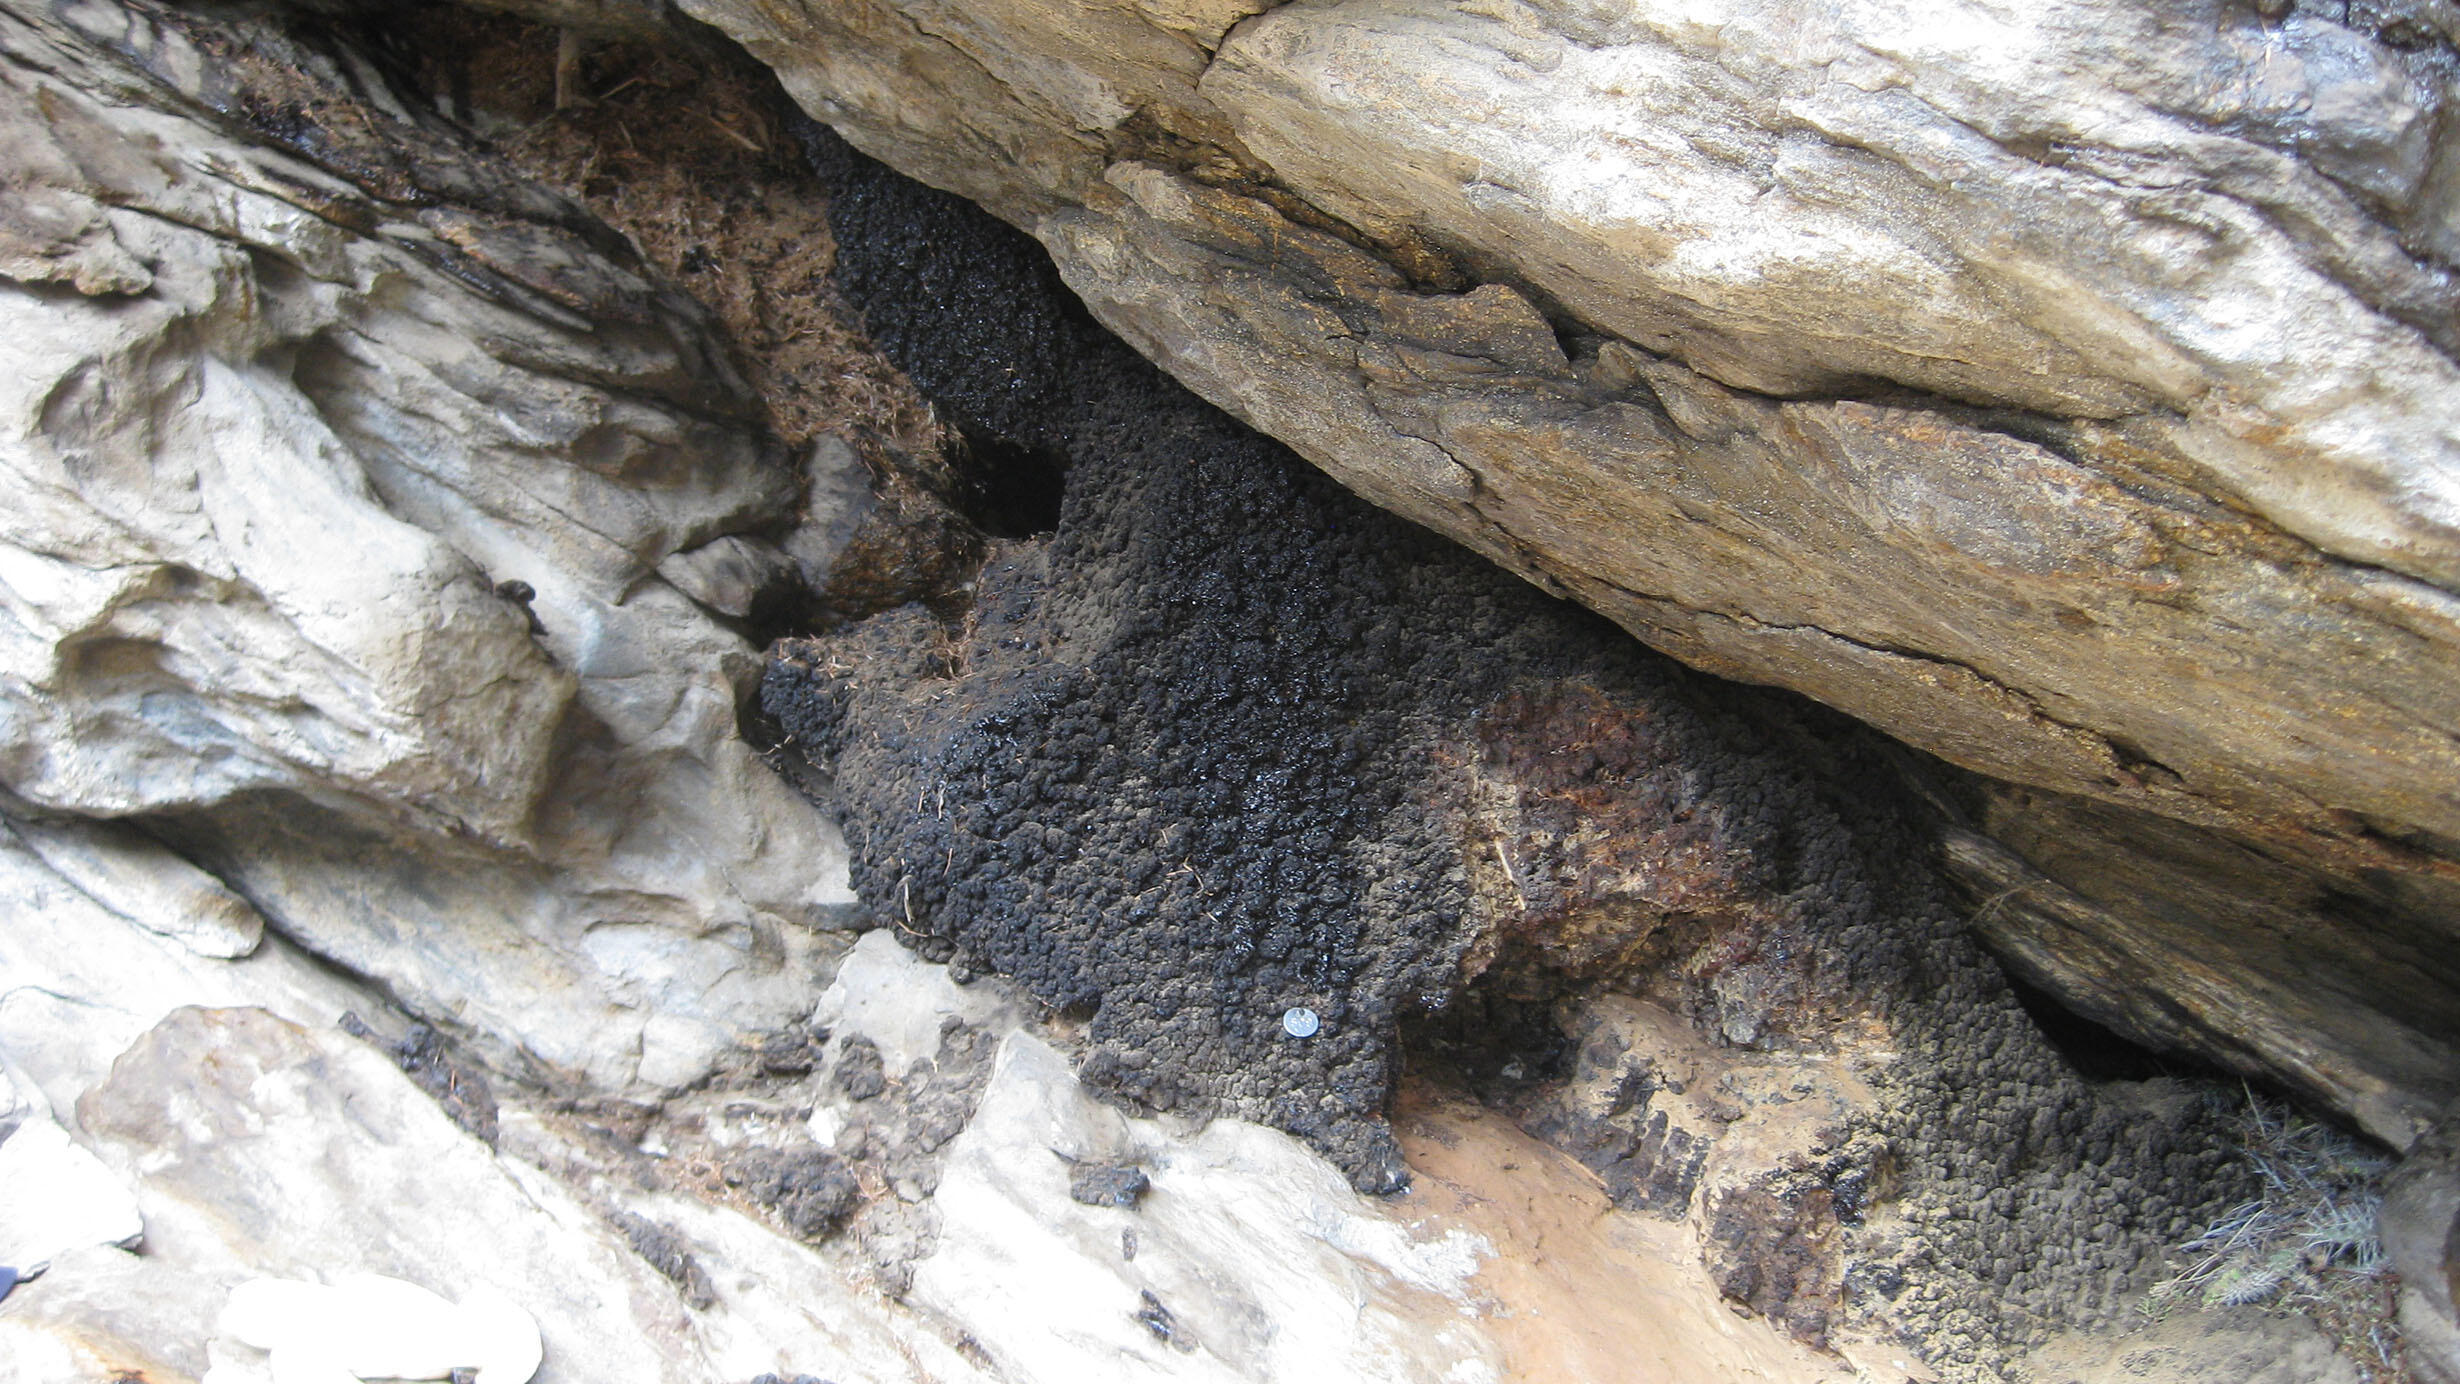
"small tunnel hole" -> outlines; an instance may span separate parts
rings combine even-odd
[[[2148,1048],[2066,1007],[2048,992],[2010,976],[2010,985],[2019,1003],[2044,1036],[2080,1077],[2091,1082],[2140,1081],[2161,1077],[2208,1078],[2223,1076],[2217,1069],[2188,1057]]]
[[[1505,993],[1500,987],[1480,983],[1459,994],[1442,1010],[1411,1015],[1402,1021],[1397,1045],[1412,1076],[1468,1093],[1488,1105],[1511,1105],[1538,1084],[1570,1076],[1574,1054],[1554,1014],[1553,997],[1525,997]]]
[[[1022,539],[1052,532],[1057,527],[1065,488],[1065,468],[1061,458],[1037,450],[966,432],[947,457],[955,481],[954,492],[948,498],[952,506],[986,536],[1005,539]]]

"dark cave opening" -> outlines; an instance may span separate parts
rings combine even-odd
[[[2157,1078],[2215,1078],[2223,1075],[2217,1069],[2180,1054],[2165,1053],[2140,1044],[2066,1006],[2048,992],[2010,974],[2008,983],[2022,1009],[2054,1050],[2080,1078],[2090,1082],[2141,1081]]]
[[[960,445],[948,449],[947,460],[955,483],[947,498],[954,509],[989,538],[1024,539],[1052,533],[1058,526],[1066,479],[1064,457],[1043,449],[1018,445],[994,436],[959,428]]]
[[[1572,1070],[1572,1046],[1555,1013],[1555,997],[1526,998],[1495,984],[1472,984],[1442,1008],[1410,1015],[1400,1025],[1395,1043],[1407,1077],[1462,1092],[1489,1106],[1512,1106],[1540,1085],[1565,1079]]]

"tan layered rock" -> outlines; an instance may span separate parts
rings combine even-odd
[[[2251,896],[2230,873],[2198,875],[2149,905],[2107,869],[2161,818],[2213,834],[2188,854],[2249,851],[2298,877],[2293,943],[2227,947],[2209,960],[2235,999],[2138,1032],[2289,1079],[2402,1144],[2460,1081],[2448,951],[2460,834],[2460,328],[2460,174],[2448,9],[2422,5],[2272,19],[2225,3],[1745,3],[1435,7],[1402,0],[1082,6],[1051,0],[692,3],[861,148],[1034,231],[1099,317],[1182,379],[1378,502],[1454,536],[1702,668],[1802,690],[1973,771],[2103,807],[2085,848],[1994,889],[2099,892],[2129,925],[2178,940],[2177,911],[2226,933]],[[2318,956],[2356,979],[2330,992],[2395,1038],[2320,1041],[2284,993]],[[2148,965],[2126,983],[2155,1008],[2189,981]],[[2035,968],[2062,991],[2089,992],[2081,961]],[[1991,794],[1978,819],[2023,813]]]

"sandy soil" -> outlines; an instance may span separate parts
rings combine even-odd
[[[1422,1082],[1403,1086],[1392,1117],[1416,1183],[1393,1207],[1421,1239],[1461,1226],[1487,1238],[1496,1252],[1476,1278],[1489,1333],[1503,1345],[1514,1384],[1896,1384],[1932,1378],[1916,1358],[1885,1342],[1846,1338],[1832,1355],[1814,1351],[1721,1300],[1701,1264],[1691,1226],[1616,1210],[1587,1168],[1519,1130],[1508,1118]],[[2015,1377],[2022,1384],[2358,1384],[2359,1375],[2307,1317],[2247,1308],[2192,1312],[2058,1337],[2028,1359]]]
[[[1718,1298],[1685,1226],[1616,1211],[1589,1170],[1476,1104],[1414,1085],[1403,1088],[1393,1119],[1416,1182],[1395,1210],[1411,1219],[1466,1227],[1489,1239],[1496,1252],[1477,1280],[1491,1300],[1489,1331],[1505,1346],[1510,1380],[1541,1384],[1827,1384],[1865,1378],[1850,1361],[1813,1352],[1762,1320],[1746,1320]]]

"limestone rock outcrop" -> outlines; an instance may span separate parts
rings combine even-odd
[[[1327,0],[1135,3],[685,0],[683,9],[736,37],[857,147],[1033,231],[1098,317],[1201,394],[1286,442],[1357,491],[1595,607],[1658,647],[1722,675],[1797,688],[1992,780],[1966,806],[2015,869],[1968,872],[2034,977],[2129,1032],[2287,1081],[2405,1145],[2460,1084],[2451,919],[2460,890],[2460,318],[2460,170],[2452,12],[2440,4],[2061,3],[1726,0],[1676,6]],[[2191,867],[2147,895],[2145,859]]]
[[[400,96],[364,56],[277,15],[201,17],[175,6],[58,4],[0,9],[0,303],[0,485],[0,800],[10,878],[41,881],[19,904],[85,899],[208,956],[245,956],[270,924],[486,1049],[502,1068],[575,1090],[646,1093],[696,1081],[738,1038],[807,1013],[845,904],[834,836],[738,735],[737,709],[758,657],[741,624],[753,584],[800,579],[783,545],[808,487],[733,367],[706,310],[661,282],[620,238],[571,203],[510,175],[460,128]],[[804,550],[823,551],[834,514],[823,505]],[[0,1011],[42,1009],[41,993],[10,991]],[[45,949],[50,939],[11,931],[0,950]]]
[[[507,1299],[542,1328],[545,1381],[1589,1378],[1833,1380],[1932,1367],[1978,1380],[2074,1323],[2078,1379],[2159,1378],[2117,1358],[2105,1318],[2230,1184],[2211,1111],[2163,1087],[2079,1078],[1971,941],[1905,824],[1958,817],[1950,863],[1992,898],[1974,924],[2024,971],[2122,1029],[2286,1076],[2396,1138],[2449,1092],[2448,974],[2431,796],[2444,687],[2431,377],[2449,171],[2420,111],[2440,101],[2445,10],[2210,22],[2265,48],[2239,88],[2178,86],[2203,32],[2027,13],[2001,47],[2074,64],[1973,75],[1977,44],[1868,3],[1802,13],[1166,3],[1108,10],[694,4],[739,34],[830,38],[761,47],[817,110],[1031,225],[1088,302],[1145,350],[1355,485],[1705,665],[1805,687],[2000,780],[1939,770],[1813,707],[1692,677],[1360,503],[1179,393],[1079,397],[1134,446],[1073,480],[1060,525],[1048,403],[1024,368],[976,392],[1026,484],[877,475],[878,437],[813,438],[825,353],[750,360],[836,310],[822,246],[766,260],[801,298],[765,338],[652,234],[630,244],[514,156],[531,123],[472,111],[416,46],[469,17],[347,1],[0,0],[0,1226],[0,1378],[255,1382],[287,1372],[229,1312],[241,1284],[398,1278],[417,1307]],[[920,697],[982,749],[1000,816],[1014,853],[988,862],[875,773],[865,846],[908,837],[978,909],[953,966],[931,875],[860,865],[788,782],[827,792],[750,707],[763,642],[893,607],[990,552],[975,583],[880,618],[919,666],[869,691],[874,732]],[[1228,1106],[1304,1132],[1374,1131],[1376,1168],[1417,1170],[1417,1197],[1369,1199],[1285,1130],[1116,1102],[1168,1095],[1167,1046],[1247,1085]],[[1439,995],[1479,1008],[1411,1054],[1522,1043],[1492,1105],[1392,1082],[1393,1022]],[[2148,207],[2316,270],[2279,279],[2110,221],[2108,280],[2072,276],[2077,207]],[[2215,1319],[2207,1378],[2342,1379],[2310,1326]],[[1176,861],[1155,853],[1131,775],[1089,784],[1058,752],[1172,731]],[[732,62],[661,0],[489,0],[499,10]],[[1059,944],[1130,952],[1113,1020],[1030,963]],[[1512,640],[1655,671],[1603,690],[1520,678]],[[1009,801],[1027,788],[1112,813],[1095,888],[1062,873],[1078,818]],[[2403,1262],[2432,1263],[2448,1215],[2441,1155],[2418,1161]],[[1544,1000],[1599,984],[1643,992],[1572,1007],[1570,1071],[1547,1075]],[[527,30],[558,95],[609,104],[571,40]],[[974,299],[975,327],[1029,338],[1077,309]],[[1240,509],[1351,537],[1358,560],[1326,567]],[[711,137],[779,154],[788,121],[764,104]],[[2357,315],[2248,298],[2257,282],[2356,294]],[[2313,378],[2263,363],[2265,323],[2299,324]],[[1105,650],[1103,697],[1043,696],[1084,650]],[[1731,237],[1732,169],[1750,172],[1761,239]],[[1428,813],[1413,859],[1364,818]],[[1371,988],[1334,986],[1353,943],[1386,965]],[[1692,219],[1633,230],[1637,185]],[[1328,751],[1381,745],[1364,789]],[[1352,1069],[1329,1105],[1308,1052]],[[1221,839],[1299,820],[1261,853]],[[2334,350],[2374,349],[2367,395]]]
[[[504,1149],[491,1149],[456,1123],[380,1050],[325,1022],[301,1023],[261,1007],[173,1009],[108,1062],[51,1066],[83,1157],[144,1210],[145,1254],[100,1245],[68,1251],[0,1306],[0,1381],[106,1380],[131,1370],[156,1380],[262,1384],[272,1362],[229,1311],[234,1291],[265,1276],[337,1284],[376,1273],[464,1303],[492,1296],[534,1318],[545,1349],[539,1384],[631,1379],[736,1384],[768,1372],[867,1384],[978,1384],[985,1380],[1312,1380],[1334,1361],[1344,1379],[1519,1378],[1512,1325],[1529,1285],[1476,1281],[1508,1216],[1360,1197],[1299,1141],[1254,1125],[1131,1118],[1098,1100],[1069,1072],[1071,1036],[993,979],[959,985],[879,930],[854,947],[817,1009],[833,1025],[819,1060],[798,1071],[737,1072],[724,1086],[635,1110],[629,1136],[533,1106],[508,1106]],[[712,1161],[810,1152],[838,1147],[863,1179],[861,1219],[818,1245],[709,1176]],[[1667,1346],[1681,1379],[1708,1381],[1740,1362],[1806,1384],[1852,1376],[1759,1323],[1724,1323],[1706,1281],[1675,1267],[1651,1286],[1652,1312],[1679,1311],[1703,1340]],[[1134,1207],[1078,1205],[1067,1197],[1072,1161],[1100,1158],[1148,1169],[1153,1189]],[[926,1095],[958,1034],[980,1051],[980,1079],[961,1108],[934,1110]],[[859,1043],[883,1056],[899,1084],[855,1097],[830,1075],[841,1052]],[[220,983],[239,997],[271,975],[253,958]],[[890,1131],[921,1116],[940,1121],[926,1148]],[[266,985],[257,997],[305,1017],[296,999]],[[1578,1292],[1578,1280],[1542,1271],[1552,1293]],[[902,1270],[894,1300],[876,1286],[888,1266]]]

